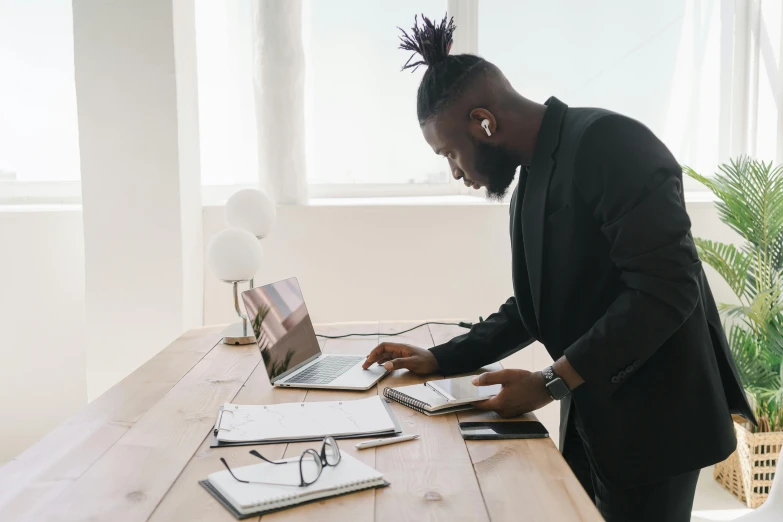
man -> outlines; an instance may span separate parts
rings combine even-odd
[[[498,360],[538,339],[556,362],[544,371],[504,370],[477,377],[477,385],[502,384],[501,394],[479,405],[508,417],[535,410],[556,399],[561,402],[560,450],[606,521],[689,521],[699,469],[727,458],[736,446],[731,411],[753,419],[734,366],[711,292],[695,249],[683,198],[681,168],[665,146],[641,123],[606,110],[569,107],[552,97],[542,106],[519,95],[496,66],[474,55],[449,55],[453,23],[435,25],[425,18],[423,25],[404,35],[402,48],[417,51],[423,59],[405,67],[428,66],[418,91],[417,113],[424,137],[436,153],[446,157],[455,178],[476,189],[485,187],[490,198],[503,198],[520,166],[520,179],[509,206],[514,295],[495,313],[467,333],[431,350],[385,342],[370,354],[364,367],[377,363],[422,374],[468,372]]]

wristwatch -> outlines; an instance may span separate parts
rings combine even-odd
[[[566,384],[555,372],[553,366],[549,366],[542,371],[545,380],[545,384],[549,394],[555,400],[560,400],[570,395],[570,390]]]

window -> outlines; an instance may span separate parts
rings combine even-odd
[[[761,160],[768,161],[777,160],[778,164],[783,163],[783,55],[783,6],[780,1],[766,0],[759,4],[757,37],[754,41],[758,48],[758,64],[754,74],[758,75],[755,81],[758,89],[758,100],[751,103],[757,104],[757,122],[755,122],[755,143],[751,142],[751,153]]]
[[[229,1],[197,0],[195,5],[197,58],[199,101],[199,116],[201,175],[203,185],[220,185],[253,184],[258,180],[257,139],[252,68],[253,64],[251,0],[233,0]]]
[[[78,134],[74,72],[72,12],[70,0],[3,0],[0,4],[0,128],[0,182],[15,181],[30,182],[53,181],[77,181],[80,177]]]
[[[475,29],[479,54],[499,66],[519,92],[541,103],[553,94],[570,105],[602,107],[641,120],[667,145],[678,161],[708,175],[729,158],[745,153],[767,160],[781,161],[783,154],[783,118],[777,96],[781,81],[781,2],[774,0],[735,3],[722,0],[663,0],[642,5],[624,0],[606,0],[600,9],[579,0],[553,0],[549,2],[520,2],[513,0],[478,0],[477,4],[452,3],[459,10],[457,27]],[[415,115],[416,93],[424,68],[412,73],[399,71],[408,54],[398,49],[398,27],[410,28],[414,12],[438,18],[446,11],[446,0],[401,0],[381,3],[362,0],[303,0],[302,36],[305,53],[305,125],[307,177],[312,197],[326,196],[473,193],[452,180],[446,161],[433,153],[422,137]],[[220,2],[197,0],[197,20],[202,160],[202,178],[205,184],[256,183],[258,167],[252,69],[253,65],[251,0]],[[686,178],[689,190],[703,188]]]
[[[305,110],[308,183],[318,185],[446,184],[450,179],[447,162],[434,154],[421,135],[416,118],[415,106],[416,92],[423,70],[412,73],[399,71],[409,55],[398,49],[398,26],[409,28],[415,12],[445,13],[445,0],[409,0],[382,4],[352,0],[326,2],[305,0],[303,8],[303,36],[306,60],[306,91]],[[252,16],[250,0],[241,0],[228,3],[196,0],[196,18],[202,184],[207,185],[255,184],[257,177],[257,137],[253,77]],[[315,193],[333,195],[329,188]],[[455,193],[460,186],[451,180]],[[368,22],[383,19],[383,24]]]
[[[549,2],[480,1],[478,22],[479,53],[502,69],[516,89],[525,96],[542,103],[552,94],[571,106],[590,106],[606,108],[640,120],[664,141],[679,161],[705,172],[712,172],[718,161],[720,102],[720,1],[702,1],[664,0],[638,3],[625,0],[608,0],[598,10],[593,3],[576,0],[554,0]]]
[[[425,12],[430,16],[442,16],[446,9],[445,0],[398,0],[394,2],[342,1],[309,1],[305,3],[303,27],[306,62],[306,110],[308,182],[312,184],[392,184],[451,183],[458,186],[451,178],[446,160],[434,154],[422,137],[416,116],[416,93],[424,68],[413,73],[399,71],[410,54],[398,49],[398,27],[409,29],[413,22],[413,14]]]

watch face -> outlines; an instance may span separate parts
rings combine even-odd
[[[551,396],[556,400],[560,400],[569,395],[570,391],[567,386],[562,380],[561,378],[557,378],[546,384],[547,388]]]

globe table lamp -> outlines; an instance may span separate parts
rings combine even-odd
[[[242,189],[231,196],[228,200],[225,207],[226,219],[228,226],[246,230],[253,234],[259,241],[269,235],[276,222],[276,205],[263,191],[256,189]],[[250,289],[254,288],[254,282],[251,277],[249,284]]]
[[[262,191],[255,189],[243,189],[233,194],[228,200],[225,207],[226,219],[229,226],[247,230],[259,239],[267,237],[276,223],[276,208],[274,202]]]
[[[235,311],[242,321],[228,327],[223,333],[223,343],[237,345],[251,344],[255,342],[255,337],[249,323],[247,315],[242,312],[239,303],[238,284],[251,281],[261,266],[263,258],[263,250],[256,236],[246,230],[238,228],[228,228],[218,233],[209,243],[207,255],[207,262],[215,276],[224,282],[232,284]]]

